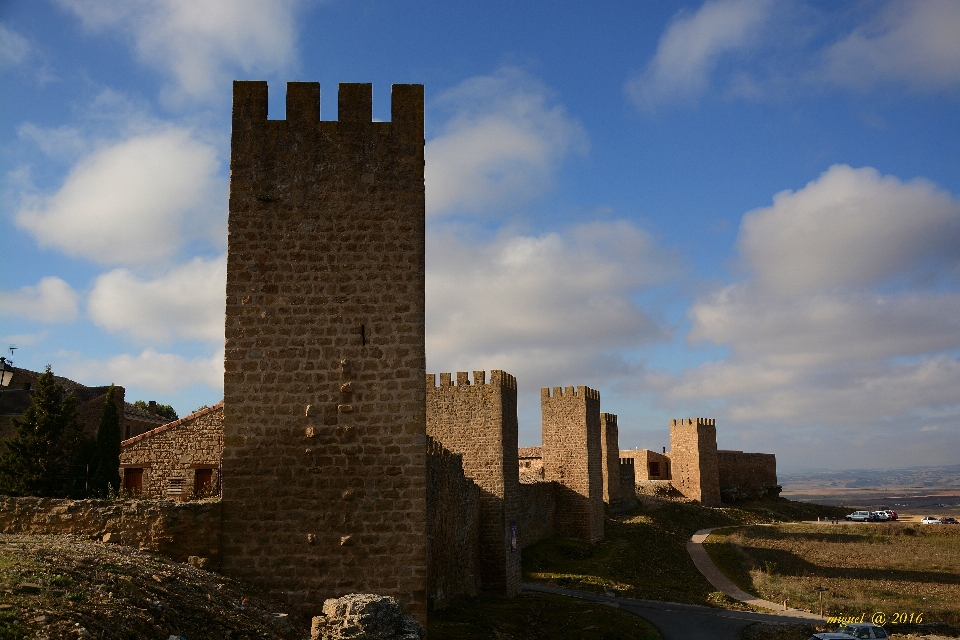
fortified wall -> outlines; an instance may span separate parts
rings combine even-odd
[[[776,458],[775,454],[757,453],[745,453],[741,451],[718,450],[718,463],[719,489],[721,497],[725,502],[758,499],[766,497],[778,497],[782,489],[777,480],[776,465]]]
[[[708,506],[720,506],[720,499],[715,420],[707,418],[671,420],[671,447],[672,477],[674,487],[686,497],[698,501]]]
[[[360,591],[397,597],[423,623],[426,611],[426,487],[424,295],[424,142],[422,85],[392,85],[390,122],[373,122],[371,84],[339,84],[337,121],[320,121],[320,84],[295,81],[287,85],[286,120],[268,120],[266,82],[234,82],[225,335],[222,570],[248,580],[305,613],[320,611],[324,600]]]

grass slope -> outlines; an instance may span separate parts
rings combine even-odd
[[[686,551],[686,540],[699,529],[719,526],[789,521],[836,515],[839,509],[777,499],[724,508],[709,508],[693,502],[644,497],[640,508],[624,516],[608,520],[605,540],[595,545],[564,539],[550,539],[532,546],[523,552],[524,579],[595,592],[613,589],[625,597],[731,607],[741,606],[714,589],[698,571]]]
[[[830,588],[824,600],[827,613],[833,615],[871,615],[877,611],[886,613],[890,630],[894,612],[923,613],[923,622],[960,625],[960,526],[914,526],[898,523],[869,523],[854,525],[790,525],[770,527],[750,527],[711,535],[705,546],[715,563],[742,589],[774,601],[789,600],[792,606],[809,609],[818,608],[814,585]]]

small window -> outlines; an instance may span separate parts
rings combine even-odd
[[[652,477],[660,477],[660,465],[658,461],[649,462],[649,475]]]
[[[195,469],[195,483],[194,492],[195,496],[202,497],[210,494],[213,487],[212,476],[213,478],[213,469]]]

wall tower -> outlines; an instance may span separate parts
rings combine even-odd
[[[620,500],[620,473],[619,469],[620,461],[617,415],[608,413],[600,413],[601,448],[603,481],[603,501],[609,505],[616,505]]]
[[[670,424],[672,481],[675,488],[688,498],[699,501],[708,506],[720,506],[720,496],[718,462],[715,419],[693,418],[691,419],[673,419]]]
[[[445,448],[463,457],[463,472],[480,487],[480,584],[484,590],[511,597],[520,592],[521,576],[519,539],[515,535],[520,514],[520,495],[518,459],[517,386],[514,376],[494,369],[487,384],[484,371],[474,371],[472,385],[466,372],[457,372],[455,386],[450,373],[440,373],[440,386],[436,386],[436,374],[426,374],[426,399],[427,433]]]
[[[545,480],[557,482],[557,491],[555,529],[558,535],[594,542],[604,538],[603,481],[600,417],[600,392],[581,385],[580,387],[554,388],[552,396],[550,388],[541,388],[542,430],[542,449]]]
[[[425,435],[423,85],[392,85],[392,122],[373,122],[371,84],[340,84],[337,121],[320,121],[320,84],[295,81],[287,85],[286,120],[267,120],[267,83],[234,82],[225,337],[222,569],[252,582],[304,612],[317,613],[325,600],[352,592],[371,592],[398,597],[421,622],[425,619],[426,560]]]

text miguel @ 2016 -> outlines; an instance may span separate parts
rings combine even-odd
[[[923,622],[923,612],[916,613],[900,612],[895,612],[889,616],[884,612],[878,612],[872,614],[870,621],[874,624],[881,626],[888,623],[892,625],[901,624],[919,624]],[[863,613],[858,616],[854,615],[829,616],[827,620],[828,624],[837,624],[842,625],[850,623],[863,623],[866,619],[866,613]]]

